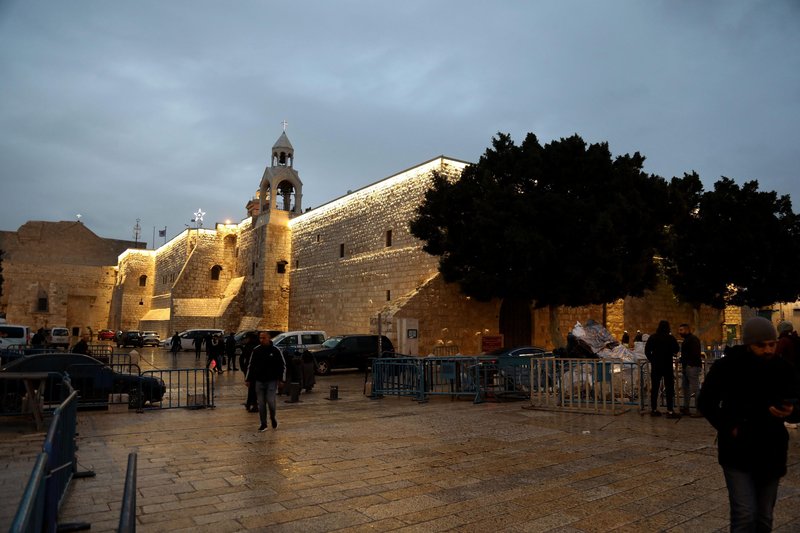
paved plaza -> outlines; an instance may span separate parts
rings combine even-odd
[[[641,416],[636,410],[617,416],[564,413],[528,409],[521,401],[474,403],[470,400],[435,399],[426,403],[395,397],[373,400],[363,396],[364,374],[344,372],[318,378],[316,389],[292,404],[279,397],[277,429],[258,434],[258,414],[247,413],[242,405],[245,393],[241,372],[227,372],[219,377],[215,409],[175,409],[136,413],[78,412],[79,470],[93,470],[97,477],[73,480],[60,514],[60,522],[91,522],[91,531],[113,531],[117,526],[129,451],[138,452],[137,530],[144,532],[294,531],[298,532],[359,531],[651,532],[656,531],[689,532],[728,531],[728,497],[716,458],[713,430],[704,419],[671,420]],[[0,528],[6,530],[45,433],[31,433],[33,424],[0,418],[4,425],[0,438],[3,460],[0,464]],[[789,475],[782,481],[776,512],[775,531],[800,531],[800,472],[797,430],[792,430]],[[166,365],[161,351],[144,349],[141,368]],[[184,352],[177,366],[195,366],[194,355]],[[329,400],[330,385],[337,385],[339,400]]]

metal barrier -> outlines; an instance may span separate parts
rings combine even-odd
[[[629,400],[625,395],[625,389],[621,377],[615,375],[622,376],[625,363],[619,360],[599,359],[581,359],[548,357],[531,360],[531,380],[535,385],[531,393],[531,407],[539,408],[609,414],[620,414],[626,411]]]
[[[372,397],[380,397],[387,395],[408,396],[418,401],[425,401],[432,396],[443,396],[453,398],[470,397],[476,404],[491,398],[498,400],[507,399],[529,399],[532,386],[530,369],[531,357],[454,356],[450,357],[424,357],[400,356],[389,358],[380,358],[372,360]]]
[[[144,371],[141,375],[162,379],[166,388],[165,395],[155,408],[178,408],[182,407],[195,408],[215,408],[215,373],[208,369],[202,368],[187,368],[183,369],[155,370]]]
[[[117,531],[120,533],[133,533],[136,529],[136,497],[137,463],[137,454],[133,452],[128,455],[128,461],[119,522]]]
[[[379,398],[386,395],[409,396],[418,400],[423,400],[421,376],[419,358],[415,357],[396,357],[392,358],[380,358],[372,361],[372,398]]]
[[[45,488],[48,456],[43,452],[38,455],[31,474],[9,531],[10,533],[27,532],[40,532],[44,530],[45,510],[45,498],[46,492]]]
[[[41,531],[55,532],[57,528],[57,515],[70,482],[75,477],[85,477],[93,472],[78,473],[75,441],[77,425],[77,392],[73,391],[65,401],[56,409],[45,440],[42,453],[38,456],[22,499],[15,515],[10,531],[14,532]]]

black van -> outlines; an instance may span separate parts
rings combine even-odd
[[[389,356],[394,353],[394,348],[390,340],[385,336],[380,336],[380,349],[379,347],[379,335],[361,334],[341,335],[328,338],[322,345],[320,350],[312,352],[316,362],[316,370],[318,374],[324,375],[329,374],[332,369],[345,368],[357,368],[363,370],[370,366],[370,358]]]

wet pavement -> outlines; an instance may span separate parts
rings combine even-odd
[[[714,448],[714,432],[704,419],[651,418],[632,411],[616,416],[564,413],[528,409],[526,402],[485,402],[437,398],[424,404],[395,396],[373,401],[364,395],[364,374],[345,372],[317,378],[317,387],[294,404],[279,396],[277,429],[258,433],[258,415],[246,412],[242,404],[246,394],[241,372],[227,372],[219,377],[215,408],[112,413],[80,411],[78,417],[79,471],[92,470],[96,477],[73,480],[60,513],[60,522],[90,522],[92,531],[114,531],[118,524],[128,453],[137,451],[137,529],[144,532],[179,531],[344,531],[673,532],[726,531],[728,527],[728,498]],[[1,417],[0,446],[4,460],[0,462],[0,528],[7,528],[45,433],[31,433],[31,423]],[[776,512],[775,531],[800,531],[800,430],[792,430],[789,475],[782,480]],[[169,354],[150,348],[142,350],[141,369],[173,366]],[[174,367],[195,367],[194,353],[183,352]],[[338,400],[329,400],[332,385],[338,386]]]

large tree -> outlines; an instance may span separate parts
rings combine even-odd
[[[683,206],[670,232],[670,247],[666,256],[667,274],[678,298],[698,308],[702,303],[722,310],[726,305],[768,306],[780,301],[796,301],[800,295],[800,219],[793,211],[790,198],[770,191],[758,191],[758,181],[746,182],[741,188],[726,176],[715,183],[713,191],[703,191],[697,174],[687,175],[682,178],[673,178],[670,187],[670,197]]]
[[[669,212],[665,200],[668,186],[663,179],[643,173],[644,157],[637,153],[613,158],[606,143],[588,145],[577,135],[541,146],[536,136],[530,133],[518,147],[507,134],[498,134],[477,164],[466,167],[458,179],[438,173],[410,225],[411,232],[424,242],[424,251],[440,257],[439,269],[446,281],[458,283],[464,293],[478,299],[513,298],[530,300],[536,307],[574,306],[605,303],[629,295],[639,296],[656,284],[657,272],[654,256],[662,243],[664,226]],[[563,342],[553,329],[554,343]]]

